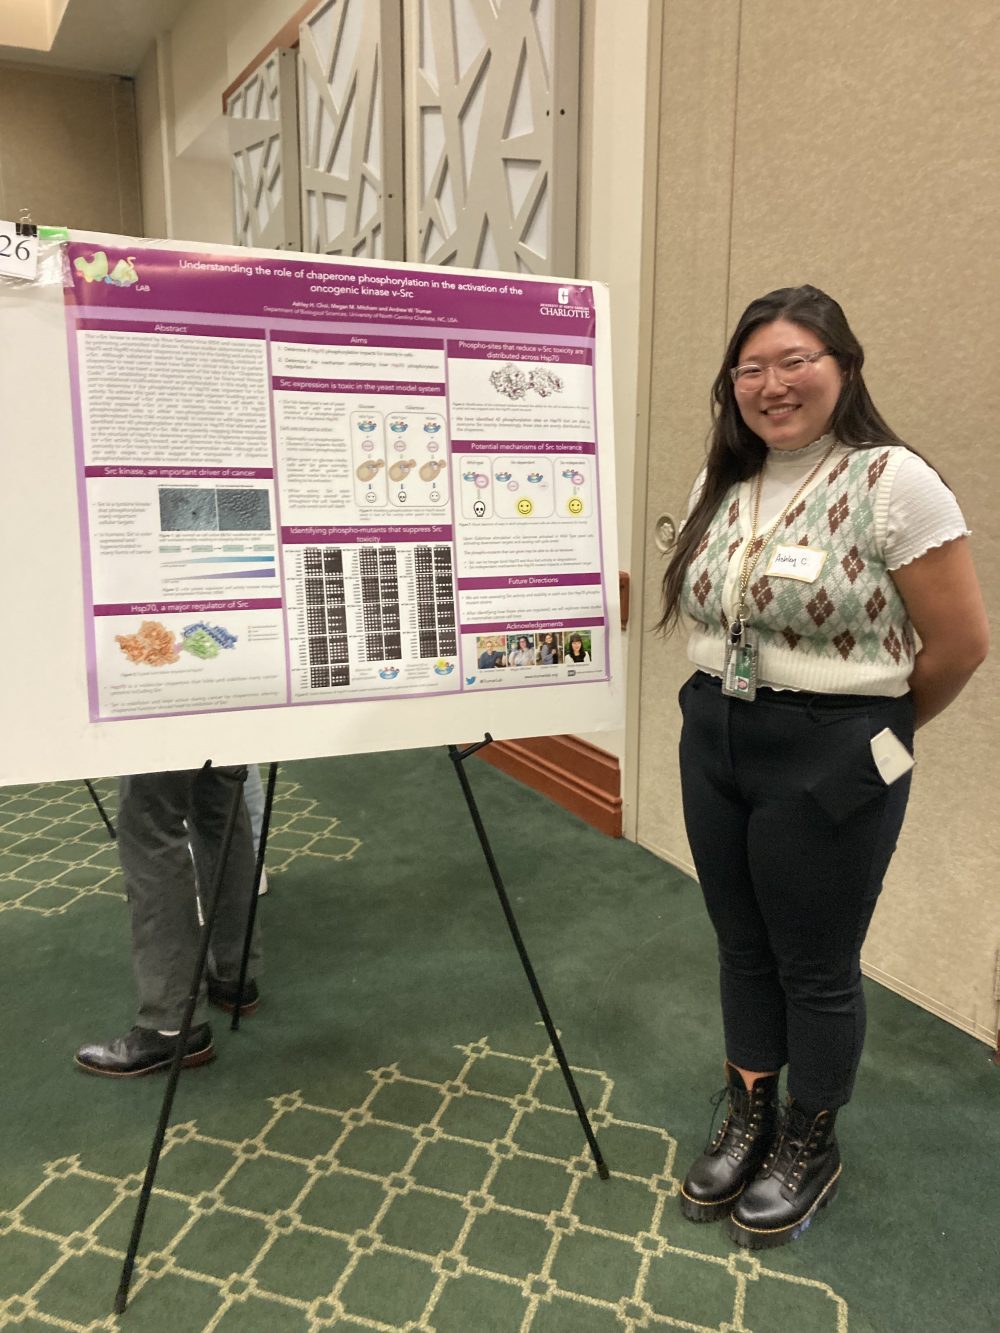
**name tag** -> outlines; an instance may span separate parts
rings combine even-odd
[[[774,551],[765,572],[768,576],[790,578],[809,583],[814,582],[820,574],[829,551],[801,546],[780,545]]]

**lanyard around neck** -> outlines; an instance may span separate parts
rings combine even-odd
[[[736,615],[729,630],[734,642],[739,640],[746,617],[746,599],[751,577],[762,553],[787,515],[819,474],[834,452],[838,443],[836,439],[805,479],[765,534],[758,541],[757,534],[761,496],[763,487],[763,467],[757,475],[752,518],[752,530],[742,557]]]

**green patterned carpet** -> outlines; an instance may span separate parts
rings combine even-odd
[[[133,1021],[124,911],[114,850],[82,783],[0,791],[0,934],[5,974],[3,1134],[0,1138],[0,1328],[219,1331],[235,1333],[333,1329],[564,1333],[670,1328],[738,1333],[900,1333],[1000,1330],[995,1270],[999,1076],[983,1046],[872,985],[870,1036],[856,1104],[842,1120],[845,1175],[841,1197],[798,1244],[757,1258],[732,1249],[719,1226],[692,1226],[678,1214],[678,1176],[705,1139],[720,1075],[712,941],[695,887],[634,845],[607,840],[483,764],[469,770],[536,966],[613,1176],[599,1181],[518,964],[447,755],[426,751],[289,765],[280,782],[267,866],[272,890],[261,906],[267,951],[260,1011],[233,1035],[222,1014],[214,1024],[218,1061],[182,1075],[126,1316],[110,1313],[164,1083],[160,1076],[122,1083],[86,1077],[70,1063],[77,1044],[123,1031]]]

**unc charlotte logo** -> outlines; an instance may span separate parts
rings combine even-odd
[[[556,302],[540,303],[539,311],[542,316],[587,320],[592,318],[593,314],[588,303],[580,304],[573,304],[573,295],[575,288],[571,286],[556,287]]]

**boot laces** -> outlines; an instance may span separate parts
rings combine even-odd
[[[753,1092],[728,1083],[711,1097],[713,1112],[707,1141],[709,1151],[717,1151],[725,1141],[731,1130],[735,1139],[738,1135],[743,1149],[747,1146],[754,1131],[759,1127],[761,1098],[754,1099]],[[717,1131],[713,1132],[720,1108],[728,1098],[728,1107],[726,1115]]]
[[[780,1110],[778,1134],[764,1164],[764,1171],[790,1180],[791,1188],[796,1188],[802,1173],[801,1160],[810,1147],[815,1146],[816,1137],[813,1133],[816,1122],[795,1106],[788,1106]]]
[[[707,1140],[709,1149],[714,1149],[721,1145],[729,1124],[731,1112],[727,1110],[726,1116],[717,1132],[715,1126],[722,1103],[727,1100],[729,1089],[726,1085],[713,1095],[710,1100],[713,1110]]]

